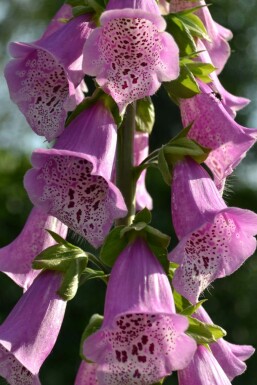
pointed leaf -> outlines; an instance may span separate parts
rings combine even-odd
[[[158,166],[161,173],[166,184],[169,186],[171,185],[171,172],[165,156],[165,146],[163,146],[160,150],[158,156]]]
[[[77,292],[79,285],[80,276],[81,276],[87,265],[87,261],[85,259],[83,260],[74,260],[74,261],[70,263],[69,267],[64,274],[64,275],[61,286],[58,291],[58,294],[66,301],[73,299]]]
[[[146,133],[151,134],[154,125],[155,119],[155,113],[154,106],[151,100],[151,98],[145,98],[137,101],[136,106],[136,131],[142,132]]]
[[[220,338],[224,337],[226,335],[226,331],[219,326],[212,324],[208,324],[200,321],[192,317],[188,317],[189,323],[189,328],[188,328],[186,333],[192,337],[196,340],[198,344],[208,344],[214,342],[215,342]]]
[[[123,237],[121,237],[121,230],[125,228],[125,226],[118,226],[113,229],[107,236],[103,245],[100,252],[100,258],[103,262],[105,264],[110,267],[112,267],[115,261],[119,255],[127,245],[128,241]]]
[[[86,358],[83,354],[83,345],[85,340],[91,335],[101,328],[103,321],[103,316],[102,316],[98,314],[94,314],[90,319],[89,322],[84,331],[81,338],[80,349],[80,354],[82,359],[86,359]]]
[[[147,224],[149,224],[151,222],[152,218],[151,212],[146,208],[144,208],[144,209],[138,212],[135,217],[133,223],[144,222]]]

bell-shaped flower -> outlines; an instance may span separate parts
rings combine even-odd
[[[137,182],[136,189],[136,206],[137,210],[141,210],[146,207],[150,210],[152,209],[152,199],[146,188],[145,184],[146,170],[143,170]],[[148,156],[149,146],[148,144],[149,140],[149,135],[146,133],[142,133],[136,132],[134,138],[134,165],[137,166]]]
[[[242,374],[246,369],[246,365],[244,361],[251,357],[255,350],[252,346],[246,345],[238,345],[230,343],[225,341],[222,337],[215,342],[209,345],[214,356],[218,362],[229,379],[231,381],[237,376]],[[213,323],[209,316],[202,306],[201,306],[194,315],[194,317],[201,321],[209,324],[213,324]]]
[[[135,0],[117,1],[109,1],[107,9],[101,16],[100,20],[101,26],[93,31],[84,47],[83,69],[86,74],[96,76],[96,80],[106,93],[110,94],[116,102],[121,112],[129,103],[155,93],[163,81],[175,80],[179,74],[179,53],[178,48],[172,36],[164,31],[166,27],[165,21],[161,16],[155,0]]]
[[[174,168],[172,187],[172,217],[174,228],[180,242],[169,255],[170,260],[180,265],[176,270],[173,280],[173,284],[176,290],[190,301],[196,303],[201,292],[214,280],[231,274],[240,267],[245,260],[253,254],[256,248],[256,241],[254,237],[257,233],[257,215],[249,210],[227,207],[214,183],[205,170],[191,159],[186,159],[176,164]]]
[[[11,100],[16,103],[21,111],[25,116],[32,129],[39,135],[45,136],[49,142],[61,134],[64,128],[64,123],[67,116],[67,111],[75,108],[76,104],[81,102],[83,96],[81,91],[80,84],[84,76],[82,69],[82,48],[94,25],[90,21],[91,16],[87,15],[83,15],[73,19],[59,28],[54,32],[30,44],[26,43],[11,43],[9,48],[11,55],[14,59],[9,62],[5,69],[5,74],[9,89]]]
[[[227,111],[233,119],[236,115],[236,112],[240,110],[246,106],[250,101],[249,99],[242,97],[236,96],[230,93],[223,87],[218,78],[216,70],[209,75],[211,81],[206,88],[205,86],[205,91],[202,88],[202,91],[215,95],[222,104]],[[200,51],[197,59],[195,60],[205,63],[213,64],[211,60],[210,56],[203,43],[201,40],[199,40],[197,46],[198,51]],[[204,87],[201,82],[199,82],[200,86]]]
[[[59,288],[61,281],[61,274],[53,272],[44,272],[39,275],[27,291],[21,298],[0,327],[0,376],[5,378],[9,385],[40,385],[38,374],[41,366],[51,351],[57,338],[63,320],[66,304],[56,293]]]
[[[80,365],[79,369],[76,376],[75,383],[74,385],[98,385],[98,382],[96,374],[97,365],[93,363],[89,363],[85,361],[82,361]]]
[[[187,1],[189,0],[170,0],[170,12],[178,12],[188,8],[192,8],[198,6],[203,6],[194,13],[200,18],[204,25],[207,31],[210,41],[204,40],[204,44],[211,58],[212,62],[217,69],[217,74],[219,74],[223,69],[229,57],[231,52],[230,47],[227,41],[231,39],[233,36],[232,32],[228,29],[220,25],[213,20],[209,10],[206,4],[205,0]]]
[[[63,4],[56,14],[54,16],[41,37],[41,38],[45,38],[49,36],[54,32],[63,27],[63,25],[73,17],[72,8],[69,4]]]
[[[51,230],[58,234],[63,238],[66,238],[68,228],[56,218],[50,216],[40,209],[36,208],[33,208],[22,231],[16,239],[8,245],[0,249],[0,270],[11,278],[17,284],[27,290],[33,281],[40,272],[39,270],[33,270],[31,264],[35,257],[45,249],[55,244],[56,243],[50,234],[45,230]]]
[[[24,183],[33,204],[39,207],[49,214],[54,216],[85,238],[95,247],[100,246],[111,227],[115,219],[125,216],[127,211],[122,195],[116,186],[110,181],[112,172],[117,140],[117,132],[115,123],[110,113],[100,101],[78,115],[69,125],[58,139],[53,149],[37,149],[32,155],[32,165],[35,167],[27,172]]]
[[[199,345],[195,354],[192,360],[188,366],[184,369],[178,372],[178,379],[179,385],[231,385],[231,383],[223,370],[211,352],[205,346]]]
[[[180,100],[180,108],[183,125],[186,126],[192,124],[188,137],[198,142],[199,144],[212,150],[205,162],[212,172],[214,176],[215,184],[219,188],[225,178],[232,173],[235,168],[245,156],[247,152],[255,142],[257,138],[257,130],[241,126],[229,115],[221,100],[215,94],[208,84],[201,83],[200,88],[203,92],[191,98]]]
[[[104,313],[104,320],[101,328],[84,342],[83,354],[97,364],[97,377],[100,385],[153,384],[169,374],[174,370],[182,369],[188,365],[196,349],[195,341],[184,333],[188,326],[188,322],[185,317],[175,314],[175,308],[171,288],[167,277],[158,261],[143,239],[138,238],[127,246],[119,256],[113,268],[107,289]]]

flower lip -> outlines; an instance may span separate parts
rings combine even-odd
[[[100,18],[100,22],[102,26],[104,26],[108,24],[111,20],[116,19],[128,19],[137,18],[149,20],[151,22],[156,26],[159,32],[163,32],[166,28],[166,24],[165,20],[161,15],[155,14],[150,13],[140,9],[124,8],[125,9],[110,10],[103,12],[103,13]]]

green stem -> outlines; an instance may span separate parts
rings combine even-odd
[[[135,189],[136,185],[133,173],[134,165],[134,139],[135,125],[136,107],[136,103],[134,102],[127,107],[126,113],[122,124],[118,131],[117,153],[116,172],[116,182],[117,186],[120,190],[123,195],[128,210],[128,214],[125,218],[121,218],[117,220],[116,225],[130,225],[134,219],[135,213]]]

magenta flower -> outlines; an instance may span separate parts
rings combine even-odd
[[[253,236],[257,234],[257,215],[249,210],[227,207],[214,183],[205,170],[191,159],[186,159],[176,164],[174,170],[172,188],[172,216],[174,228],[180,242],[169,255],[170,260],[180,265],[174,274],[173,284],[176,290],[190,301],[196,303],[201,292],[214,280],[231,274],[240,267],[245,260],[253,254],[256,248],[256,240]]]
[[[73,19],[49,35],[30,44],[24,43],[10,43],[10,52],[14,59],[9,62],[5,69],[5,75],[9,88],[11,100],[17,104],[22,113],[23,113],[32,129],[39,135],[45,136],[48,141],[50,141],[57,137],[63,130],[68,110],[74,109],[75,105],[82,101],[82,93],[80,88],[80,84],[83,79],[84,74],[82,70],[82,48],[92,29],[92,24],[88,15],[84,15]]]
[[[55,244],[56,243],[46,229],[51,230],[58,234],[62,237],[65,238],[67,234],[67,226],[62,223],[57,219],[49,215],[37,208],[33,208],[27,221],[22,231],[14,241],[8,245],[0,249],[0,270],[9,276],[17,284],[27,290],[33,281],[40,272],[39,270],[33,270],[31,266],[32,262],[37,255],[45,249]]]
[[[152,209],[152,199],[147,190],[145,185],[146,169],[141,174],[137,182],[136,191],[136,206],[137,210],[141,210],[146,207],[150,210]],[[148,143],[149,139],[149,135],[146,133],[135,133],[134,140],[134,165],[136,166],[140,164],[148,155],[149,147]]]
[[[183,125],[186,126],[193,123],[192,127],[189,132],[188,136],[196,141],[201,145],[209,148],[212,150],[205,162],[212,172],[214,176],[215,184],[219,189],[222,184],[223,180],[232,173],[235,168],[245,156],[247,152],[255,142],[257,138],[257,130],[244,127],[235,122],[233,118],[227,112],[223,104],[207,84],[201,84],[200,86],[202,93],[188,99],[180,99],[180,107]]]
[[[116,126],[109,111],[100,102],[85,110],[73,120],[56,142],[54,149],[46,150],[41,148],[33,152],[32,159],[33,169],[29,170],[25,176],[25,187],[34,205],[39,207],[49,214],[55,216],[69,227],[84,237],[95,247],[100,246],[111,227],[115,219],[125,216],[127,212],[123,198],[117,187],[110,181],[112,172],[115,154],[117,137]]]
[[[66,4],[65,4],[61,6],[61,7],[55,15],[49,24],[41,37],[41,39],[49,36],[54,32],[63,27],[64,23],[69,20],[73,17],[72,8],[70,5]]]
[[[237,345],[227,342],[222,338],[217,340],[217,342],[210,344],[210,347],[214,356],[222,368],[226,375],[229,379],[231,381],[237,376],[242,374],[246,369],[246,365],[244,361],[251,357],[255,350],[252,346],[246,345]],[[213,324],[213,323],[209,316],[202,306],[200,307],[194,315],[194,317],[201,321],[206,323]]]
[[[92,335],[85,341],[83,353],[89,359],[97,363],[97,377],[100,385],[151,384],[170,374],[174,370],[182,369],[188,365],[196,349],[195,341],[184,333],[188,326],[188,322],[185,317],[175,314],[175,310],[172,293],[168,279],[159,263],[143,239],[138,239],[130,243],[119,256],[113,268],[107,289],[104,313],[104,321],[101,329]]]
[[[123,111],[126,106],[133,101],[155,93],[163,81],[169,81],[177,78],[179,74],[179,53],[177,45],[171,35],[165,32],[166,23],[162,17],[155,1],[144,0],[138,1],[127,0],[125,1],[110,1],[107,8],[100,18],[101,27],[94,30],[87,41],[84,47],[83,69],[86,74],[96,76],[96,80],[106,93],[110,94],[118,105],[120,111]]]
[[[251,101],[248,99],[243,97],[239,97],[234,95],[230,93],[223,87],[218,78],[216,70],[210,74],[211,81],[202,91],[209,93],[216,94],[218,99],[219,99],[223,106],[231,116],[233,119],[235,116],[237,111],[238,111],[245,107]],[[208,51],[205,50],[205,46],[200,39],[197,45],[197,49],[202,52],[199,53],[198,60],[204,63],[208,63],[213,64],[209,55]],[[204,87],[204,85],[199,81],[200,86]]]
[[[82,361],[78,370],[74,385],[98,385],[98,381],[96,375],[96,373],[97,365],[92,363],[87,363],[86,361]]]
[[[233,36],[232,32],[228,29],[220,25],[213,20],[209,10],[204,0],[191,1],[185,0],[171,0],[170,5],[170,12],[178,12],[185,9],[194,7],[199,6],[204,6],[196,11],[196,15],[200,18],[205,26],[210,39],[210,41],[204,40],[204,44],[211,58],[212,62],[217,69],[217,74],[219,74],[223,69],[230,55],[230,47],[227,41],[231,39]]]
[[[66,304],[56,293],[59,288],[61,281],[61,274],[52,272],[44,272],[38,276],[25,294],[21,298],[9,315],[0,327],[0,376],[4,377],[10,385],[40,385],[38,374],[41,366],[51,351],[55,343],[63,320]]]
[[[221,367],[211,352],[205,346],[199,345],[195,354],[191,362],[184,370],[178,371],[178,375],[179,385],[231,385],[231,383]]]

